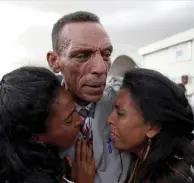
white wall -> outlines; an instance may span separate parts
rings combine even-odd
[[[141,58],[139,54],[138,55],[138,50],[129,44],[117,44],[113,42],[113,46],[114,48],[111,60],[113,64],[114,61],[118,56],[125,55],[129,56],[139,67],[141,63]]]
[[[167,76],[171,79],[178,83],[181,81],[181,76],[184,75],[188,75],[190,80],[189,79],[189,84],[186,86],[189,94],[193,92],[194,92],[194,29],[190,29],[190,30],[180,33],[155,43],[139,49],[138,51],[141,56],[141,63],[142,67],[148,68],[160,71],[162,73]]]

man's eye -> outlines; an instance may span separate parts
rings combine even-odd
[[[105,52],[104,55],[105,56],[110,57],[111,55],[112,54],[108,51],[109,52]]]
[[[76,54],[76,58],[82,58],[86,55],[82,54],[78,54],[77,56]]]
[[[111,55],[111,52],[107,51],[102,54],[102,55],[104,59],[105,60],[109,60]]]
[[[90,58],[91,54],[92,53],[86,52],[85,53],[81,53],[76,55],[75,58],[80,59],[86,59]]]

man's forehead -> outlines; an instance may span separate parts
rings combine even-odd
[[[61,33],[61,41],[65,43],[68,39],[68,43],[72,46],[71,47],[76,49],[76,47],[97,47],[95,46],[102,47],[106,47],[111,46],[111,43],[109,38],[103,27],[100,24],[96,23],[85,22],[81,23],[73,23],[65,25]]]
[[[98,44],[99,43],[92,43],[94,44],[85,41],[79,40],[81,41],[71,41],[69,45],[69,50],[73,50],[71,51],[76,50],[84,49],[88,50],[86,49],[91,50],[89,49],[94,50],[101,49],[99,50],[108,49],[112,50],[112,46],[110,42],[106,41],[103,42]]]

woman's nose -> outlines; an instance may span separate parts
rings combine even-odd
[[[75,117],[75,123],[76,127],[80,128],[78,127],[80,127],[83,120],[84,120],[83,117],[76,112]]]
[[[111,125],[109,124],[113,124],[114,119],[113,121],[114,114],[113,113],[115,112],[112,111],[108,118],[107,123],[107,124]]]

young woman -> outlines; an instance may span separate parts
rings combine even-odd
[[[58,148],[68,148],[72,146],[80,129],[81,118],[76,111],[70,95],[63,87],[62,89],[60,82],[54,74],[45,68],[35,67],[23,67],[3,76],[3,77],[0,83],[0,183],[55,183],[66,182],[66,178],[70,176],[67,171],[67,166],[63,160],[59,159],[58,152]],[[86,143],[84,140],[77,143],[75,169],[76,167],[75,178],[75,183],[92,183],[93,181],[94,165],[92,151],[92,146],[86,147]],[[80,160],[85,159],[84,163]],[[90,167],[91,171],[87,171]]]
[[[155,71],[144,69],[134,69],[134,70],[127,72],[124,77],[123,84],[113,107],[113,110],[109,117],[108,122],[110,126],[110,137],[115,146],[120,150],[132,152],[133,164],[128,177],[127,183],[189,183],[194,182],[192,167],[194,167],[194,149],[191,144],[192,138],[192,132],[194,128],[194,118],[192,110],[183,91],[179,89],[177,85],[161,74]]]

